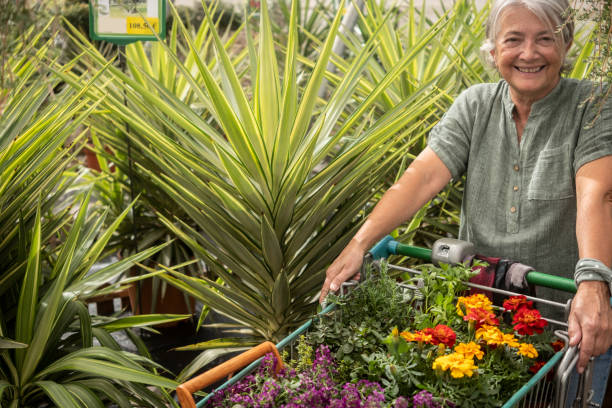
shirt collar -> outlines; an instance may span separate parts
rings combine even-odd
[[[561,77],[559,81],[553,90],[543,98],[533,103],[531,107],[530,116],[535,116],[546,113],[554,107],[558,105],[560,95],[561,95],[565,78]],[[503,100],[505,113],[510,117],[512,117],[512,113],[515,105],[510,96],[510,88],[508,84],[505,80],[501,80],[504,82]]]

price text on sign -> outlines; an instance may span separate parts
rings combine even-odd
[[[126,17],[126,28],[127,34],[152,34],[159,31],[159,18],[147,18],[146,21],[141,17]],[[150,31],[152,27],[153,31]]]

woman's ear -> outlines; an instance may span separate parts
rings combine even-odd
[[[495,53],[495,48],[493,48],[490,52],[493,62],[496,68],[497,68],[497,65]]]

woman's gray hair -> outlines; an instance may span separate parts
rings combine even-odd
[[[480,47],[481,54],[484,60],[493,67],[496,67],[491,52],[495,47],[495,41],[501,27],[499,27],[502,14],[508,7],[517,6],[526,8],[536,15],[543,23],[549,26],[552,31],[561,33],[560,38],[559,48],[564,57],[564,61],[562,71],[569,69],[566,59],[565,49],[573,41],[574,31],[574,23],[570,13],[570,8],[568,0],[496,0],[493,5],[486,24],[486,38],[484,44]]]

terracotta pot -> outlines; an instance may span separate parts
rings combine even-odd
[[[195,299],[188,296],[186,301],[184,293],[170,284],[161,284],[156,294],[156,302],[152,310],[153,302],[152,278],[148,278],[132,284],[128,291],[131,309],[134,315],[141,314],[193,314],[195,307]],[[154,327],[170,327],[179,323],[177,322],[171,322],[158,325]]]
[[[101,171],[97,157],[94,151],[93,151],[86,145],[85,145],[82,150],[85,155],[85,164],[87,167],[97,171]]]

